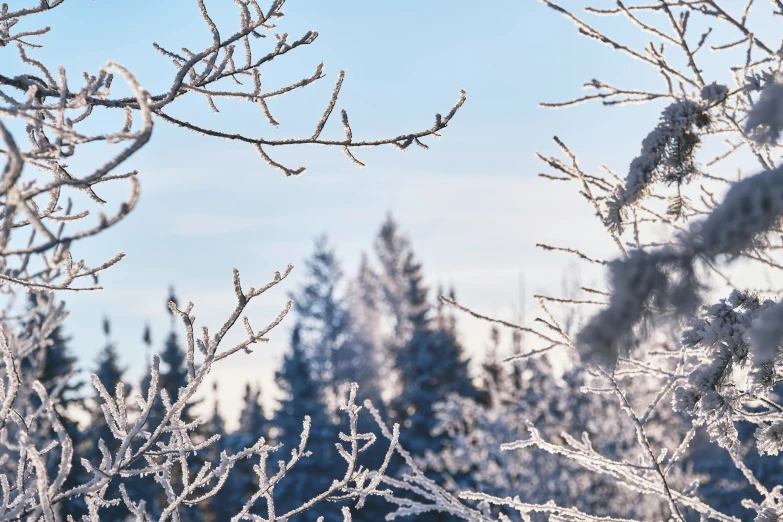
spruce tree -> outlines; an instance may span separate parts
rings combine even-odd
[[[32,352],[32,356],[22,360],[22,371],[32,373],[32,378],[40,381],[50,396],[56,396],[55,409],[63,425],[75,448],[82,448],[85,439],[79,429],[78,420],[79,413],[84,410],[83,399],[80,393],[84,383],[76,378],[77,366],[77,359],[73,354],[69,345],[70,338],[64,335],[62,328],[58,326],[52,330],[38,349]],[[71,514],[76,518],[86,513],[86,505],[82,499],[65,501],[58,508],[59,514],[64,518]],[[51,476],[55,475],[61,464],[59,447],[46,454],[47,471]],[[52,296],[31,292],[28,299],[29,311],[43,304]],[[72,458],[71,466],[78,469],[68,477],[64,486],[71,487],[79,484],[77,476],[82,469],[77,459]],[[43,313],[36,313],[32,320],[40,325],[44,321]],[[41,405],[36,395],[32,394],[32,404],[37,407]],[[59,390],[59,394],[54,394],[55,390]]]
[[[125,372],[125,368],[121,366],[116,345],[111,339],[110,334],[110,323],[108,318],[104,318],[103,325],[103,329],[105,337],[105,343],[104,347],[98,355],[96,362],[95,374],[110,394],[114,394],[117,384],[123,382],[123,377]],[[126,384],[124,393],[127,397],[129,390]]]
[[[241,508],[252,493],[257,490],[257,485],[254,480],[253,461],[245,459],[237,463],[221,489],[213,496],[201,503],[198,507],[205,522],[220,522],[231,519]],[[242,449],[247,442],[243,432],[242,428],[230,434],[226,432],[224,420],[219,411],[217,398],[213,402],[212,412],[205,423],[204,428],[208,436],[221,434],[220,440],[208,448],[205,460],[216,465],[220,462],[220,455],[224,452],[231,454]],[[213,396],[217,397],[217,382],[213,386]],[[250,514],[257,514],[254,510]]]
[[[490,338],[484,360],[481,366],[481,384],[484,404],[489,404],[491,400],[491,395],[505,386],[508,379],[503,364],[499,361],[498,354],[500,347],[500,330],[495,324],[490,329]]]
[[[294,310],[298,317],[302,347],[306,351],[312,369],[322,383],[336,382],[341,376],[342,370],[337,363],[346,359],[341,352],[349,350],[350,324],[350,313],[338,293],[343,274],[334,250],[329,246],[325,235],[316,239],[314,251],[305,262],[306,282],[299,291],[291,295]]]
[[[258,458],[242,459],[235,464],[233,473],[229,477],[221,490],[210,503],[210,511],[208,515],[213,520],[227,520],[236,513],[253,494],[258,491],[258,477],[253,468],[258,464]],[[268,430],[269,426],[260,403],[260,389],[256,386],[247,384],[245,390],[242,409],[237,430],[222,437],[218,447],[230,454],[236,453],[254,444],[263,436],[269,444]],[[209,425],[211,435],[212,425],[223,424],[217,409],[217,401]],[[251,515],[264,515],[266,508],[260,503],[249,511]],[[211,462],[217,462],[219,458],[212,457]]]
[[[322,400],[321,385],[313,372],[302,342],[302,325],[297,323],[293,329],[289,351],[285,357],[281,370],[276,373],[276,381],[279,388],[285,395],[276,413],[274,424],[278,431],[277,440],[284,445],[283,452],[288,453],[287,448],[298,448],[305,415],[311,418],[311,427],[306,450],[313,452],[311,457],[302,458],[275,490],[275,497],[281,512],[290,509],[319,493],[328,489],[341,460],[335,451],[334,443],[337,439],[337,428],[333,424]],[[339,520],[339,507],[322,505],[301,515],[302,520],[315,521],[320,515],[329,520]]]
[[[161,365],[158,385],[160,389],[166,390],[172,402],[176,401],[180,389],[187,385],[186,353],[180,342],[175,330],[176,326],[173,314],[168,306],[169,302],[177,302],[173,288],[171,288],[168,300],[166,302],[166,309],[171,319],[171,327],[160,356]],[[165,415],[165,408],[161,400],[156,400],[150,413],[147,425],[152,426],[157,426]],[[190,422],[195,419],[191,412],[193,404],[188,404],[183,409],[182,418],[184,422]],[[142,390],[146,390],[150,382],[150,376],[148,372],[142,382]],[[145,342],[152,339],[148,326],[143,334]]]
[[[103,440],[112,455],[118,448],[120,442],[115,438],[109,427],[102,409],[104,402],[95,390],[88,408],[90,423],[86,428],[84,434],[83,455],[95,468],[101,464],[102,456],[98,441]],[[103,331],[105,339],[105,343],[96,360],[96,365],[94,373],[108,392],[114,397],[117,385],[123,382],[125,369],[120,363],[116,345],[111,339],[111,329],[109,319],[104,317],[103,324]],[[118,520],[126,510],[121,506],[111,506],[104,508],[101,512],[101,516],[108,520]],[[116,486],[110,485],[110,490],[107,494],[107,498],[120,498],[120,494]],[[123,385],[123,394],[126,398],[130,391],[130,386]]]
[[[217,390],[217,382],[213,382],[212,396],[215,397],[212,410],[204,425],[205,430],[209,435],[221,434],[220,440],[207,448],[206,460],[215,464],[219,463],[220,455],[227,447],[227,440],[228,436],[225,432],[225,423],[218,409]],[[236,511],[229,498],[230,492],[227,488],[227,483],[221,490],[201,503],[198,507],[202,513],[205,522],[217,522],[230,519]]]
[[[410,300],[408,296],[410,289],[405,276],[406,266],[412,259],[412,250],[408,239],[399,233],[397,224],[390,213],[382,225],[375,242],[375,253],[381,268],[378,278],[382,300],[387,316],[391,319],[393,332],[390,336],[398,345],[410,336],[409,312],[408,307]]]
[[[69,345],[70,338],[64,335],[62,328],[58,326],[48,335],[43,347],[33,352],[37,359],[33,360],[26,359],[23,363],[23,367],[35,373],[37,378],[50,394],[58,385],[61,391],[59,396],[58,411],[69,434],[75,433],[77,422],[69,408],[73,406],[78,408],[81,402],[81,397],[78,393],[83,386],[83,382],[73,377],[77,370],[77,358],[73,354]],[[30,309],[37,307],[50,297],[35,293],[30,293],[28,304]],[[32,320],[39,322],[43,321],[43,316],[40,314]],[[62,380],[69,376],[72,376],[63,384]]]
[[[392,366],[387,354],[384,337],[380,289],[378,276],[373,270],[366,255],[362,254],[359,268],[356,278],[352,281],[346,298],[350,312],[352,354],[354,356],[351,380],[359,385],[359,396],[361,400],[368,398],[378,407],[383,408],[384,391],[390,389],[391,383],[389,376]]]
[[[301,289],[292,295],[300,326],[300,341],[313,371],[327,398],[330,413],[335,414],[339,395],[346,392],[351,382],[359,383],[359,401],[369,398],[376,403],[380,403],[380,372],[371,332],[354,318],[350,305],[349,292],[343,279],[343,274],[334,250],[330,246],[323,235],[316,240],[314,251],[306,262],[307,278]]]
[[[436,318],[432,319],[432,308],[424,281],[422,266],[417,260],[408,239],[401,235],[394,220],[389,216],[382,226],[376,242],[376,250],[382,269],[383,297],[395,323],[394,333],[389,342],[399,391],[391,403],[392,415],[404,425],[400,441],[414,454],[422,455],[428,450],[439,451],[440,439],[430,434],[436,424],[432,405],[452,393],[468,397],[477,397],[477,392],[469,376],[467,362],[463,359],[462,346],[458,341],[455,320],[439,306]]]
[[[245,393],[243,399],[243,408],[240,415],[240,423],[238,431],[248,436],[249,444],[253,443],[265,434],[268,422],[264,414],[262,406],[260,402],[260,387],[252,385],[248,383],[245,388]]]
[[[398,419],[402,421],[404,427],[401,437],[403,444],[414,454],[423,455],[426,450],[438,451],[440,445],[439,438],[431,436],[431,432],[436,424],[433,408],[433,403],[445,399],[450,393],[456,393],[462,396],[475,398],[477,393],[468,374],[467,361],[462,359],[462,348],[453,331],[431,328],[417,328],[409,342],[404,345],[395,358],[395,367],[399,373],[403,391],[393,400],[392,405]]]
[[[315,377],[301,340],[301,325],[297,322],[292,332],[289,352],[285,356],[281,370],[275,374],[277,386],[285,394],[275,415],[275,425],[279,433],[278,439],[290,445],[291,441],[298,443],[298,437],[302,430],[302,423],[305,416],[309,416],[316,431],[331,424],[325,410],[320,389],[320,384]]]
[[[382,330],[381,291],[379,277],[373,269],[367,254],[362,252],[356,278],[352,282],[348,296],[354,325],[372,345],[375,350],[380,350],[382,346]]]

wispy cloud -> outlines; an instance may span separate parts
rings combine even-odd
[[[207,236],[227,234],[251,230],[256,226],[253,220],[242,216],[233,216],[224,214],[207,212],[193,212],[176,216],[171,228],[171,230],[174,234],[182,236]]]

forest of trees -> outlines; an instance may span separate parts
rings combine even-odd
[[[477,405],[488,405],[499,386],[507,394],[524,386],[518,370],[515,379],[495,360],[503,349],[497,345],[494,357],[472,373],[457,331],[453,311],[435,298],[425,283],[423,269],[408,238],[389,215],[377,234],[372,256],[363,256],[355,277],[344,276],[336,253],[324,235],[315,241],[314,250],[305,263],[308,278],[292,296],[295,315],[288,349],[274,379],[284,395],[273,412],[264,412],[258,383],[246,384],[237,430],[227,434],[209,450],[213,457],[224,451],[232,453],[251,445],[260,436],[285,448],[297,446],[305,416],[312,420],[309,450],[319,458],[307,459],[292,472],[279,492],[281,509],[291,509],[304,503],[316,491],[327,491],[340,462],[333,444],[340,431],[339,403],[354,381],[359,384],[359,400],[369,399],[381,407],[384,415],[403,425],[401,443],[431,461],[427,464],[436,480],[477,481],[471,469],[447,470],[436,459],[452,444],[439,409],[448,400],[465,400]],[[76,379],[63,391],[62,414],[78,452],[90,461],[100,461],[99,439],[112,446],[114,437],[102,417],[101,398]],[[182,520],[228,520],[259,486],[251,462],[243,459],[225,487],[207,501],[181,513]],[[186,352],[173,323],[160,349],[160,387],[173,396],[187,384]],[[112,336],[109,318],[102,321],[105,344],[88,373],[94,373],[107,390],[123,385],[128,396],[126,369]],[[57,328],[50,336],[53,343],[47,350],[42,383],[55,383],[81,368],[68,341]],[[129,486],[129,496],[146,499],[151,516],[159,516],[166,503],[165,494],[140,481]],[[203,440],[215,433],[223,433],[225,424],[216,398],[208,405],[206,422],[194,431]],[[308,519],[341,519],[340,507],[323,503],[304,515]],[[362,508],[366,516],[382,519],[389,510],[383,502],[375,501]],[[63,514],[84,515],[87,508],[80,498],[63,504]],[[166,413],[162,403],[155,403],[147,421],[154,427]],[[377,465],[383,462],[385,449],[373,445],[367,459]],[[182,414],[188,424],[196,419],[191,410],[204,404],[189,403]],[[146,328],[141,339],[150,348],[152,333]],[[122,510],[108,508],[103,517],[118,517]],[[149,373],[139,384],[140,391],[149,387]],[[398,473],[405,467],[395,459],[391,469]],[[494,343],[500,345],[497,329],[492,330]],[[172,291],[166,303],[178,300]],[[364,431],[378,431],[369,422]],[[516,351],[520,350],[521,339],[516,338]],[[59,463],[51,460],[52,472]]]
[[[272,411],[264,411],[259,383],[246,384],[237,429],[227,432],[215,393],[210,404],[189,403],[182,416],[188,423],[195,421],[194,406],[208,412],[193,433],[204,441],[217,432],[225,435],[208,450],[205,461],[244,449],[262,435],[271,445],[298,446],[304,417],[312,421],[308,448],[317,458],[303,459],[276,491],[279,509],[290,510],[309,501],[315,491],[327,491],[341,460],[333,444],[344,428],[338,406],[354,381],[359,385],[359,400],[370,399],[385,417],[401,424],[400,444],[414,455],[417,468],[447,491],[475,490],[502,498],[519,496],[532,504],[553,501],[599,516],[666,517],[666,504],[659,500],[639,501],[634,494],[566,459],[553,459],[544,452],[502,452],[501,446],[524,438],[533,424],[546,436],[577,444],[567,433],[592,433],[591,447],[605,458],[625,459],[633,456],[633,446],[622,434],[633,427],[623,420],[621,408],[608,398],[579,391],[592,380],[587,370],[570,359],[563,374],[555,370],[547,354],[531,357],[523,330],[502,331],[496,324],[488,327],[487,344],[472,352],[485,354],[481,359],[468,360],[457,327],[453,309],[443,304],[456,299],[454,289],[434,293],[425,285],[422,261],[416,257],[410,240],[389,215],[376,236],[371,255],[362,255],[356,275],[347,277],[325,235],[318,238],[306,263],[307,278],[292,295],[295,315],[285,356],[274,378],[283,396]],[[690,439],[690,451],[699,457],[692,463],[671,469],[670,481],[683,487],[698,485],[703,502],[741,518],[740,500],[754,493],[734,464],[720,458],[709,439],[702,434]],[[62,394],[63,421],[80,453],[97,462],[102,456],[97,440],[116,445],[99,406],[101,399],[76,380]],[[180,520],[228,521],[260,485],[251,460],[240,460],[225,486],[207,501],[180,511]],[[186,352],[173,324],[160,348],[160,386],[172,395],[187,385]],[[106,342],[91,370],[109,390],[127,381],[121,355],[111,337],[109,319],[102,320]],[[42,383],[54,383],[77,370],[77,359],[58,328],[52,332]],[[646,421],[647,431],[674,441],[689,434],[688,417],[665,409]],[[150,515],[158,518],[167,504],[165,493],[145,480],[127,485],[130,498],[146,499]],[[300,516],[303,520],[342,520],[341,502],[319,504]],[[774,480],[779,471],[762,457],[746,454],[746,463],[760,481]],[[386,501],[375,498],[362,507],[359,520],[381,520],[392,510]],[[87,507],[80,498],[62,505],[62,515],[84,516]],[[393,478],[412,471],[403,459],[395,457],[386,472]],[[371,445],[365,458],[371,466],[383,463],[385,448]],[[417,520],[451,520],[455,517],[436,511],[418,513]],[[147,421],[154,427],[166,412],[162,404],[156,402]],[[102,516],[107,520],[122,519],[123,508],[106,507]],[[377,425],[364,419],[363,431],[381,436]],[[142,342],[151,344],[151,331],[143,330]],[[150,385],[148,374],[138,388],[143,391]],[[562,366],[564,354],[559,354],[555,366]],[[53,458],[49,464],[54,472],[59,462]],[[172,289],[168,301],[177,301]],[[264,515],[255,508],[249,514]]]

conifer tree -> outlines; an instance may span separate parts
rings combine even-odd
[[[258,477],[253,468],[259,463],[252,459],[242,459],[234,465],[235,472],[229,476],[224,486],[210,502],[204,514],[212,520],[228,520],[258,489]],[[260,401],[260,387],[247,383],[243,400],[243,407],[240,414],[239,427],[233,432],[223,437],[217,446],[230,454],[236,453],[253,444],[262,436],[270,443],[268,433],[269,423],[264,414]],[[208,436],[222,431],[213,431],[223,426],[223,421],[218,411],[216,400],[211,419],[207,422]],[[252,508],[249,513],[253,515],[263,515],[262,508]],[[212,463],[217,459],[211,458]]]
[[[331,414],[336,412],[339,395],[346,392],[351,382],[359,383],[360,401],[368,397],[376,403],[380,403],[380,373],[373,342],[373,335],[369,327],[355,320],[351,304],[350,289],[345,288],[342,271],[334,250],[323,235],[316,240],[314,251],[306,262],[307,280],[299,292],[292,295],[301,329],[300,338],[312,370],[326,395],[327,406]]]
[[[301,340],[301,325],[297,323],[292,332],[289,352],[285,356],[281,370],[276,373],[276,382],[279,388],[284,394],[284,398],[281,402],[275,417],[275,425],[279,432],[278,438],[286,444],[297,440],[302,430],[302,423],[305,416],[309,416],[314,426],[324,426],[329,423],[320,389],[320,383],[315,378]]]
[[[119,363],[119,356],[116,345],[111,339],[111,329],[108,317],[103,319],[103,330],[105,338],[105,345],[97,357],[95,374],[104,386],[110,393],[114,393],[117,385],[121,383],[126,369]],[[127,396],[129,392],[127,385],[124,385],[124,395]]]
[[[88,412],[90,416],[90,423],[85,429],[83,435],[82,454],[92,465],[98,467],[103,457],[99,444],[100,439],[112,453],[117,451],[119,442],[114,435],[109,427],[102,409],[103,401],[95,390],[92,399],[88,404]],[[108,392],[114,396],[118,383],[122,385],[125,369],[120,363],[116,345],[111,339],[111,327],[109,319],[105,317],[102,324],[105,343],[97,358],[94,373]],[[105,508],[101,515],[108,520],[114,520],[120,518],[125,511],[122,506],[112,506]],[[107,498],[119,498],[120,494],[116,487],[111,487]],[[123,383],[123,396],[127,397],[130,391],[130,387]]]
[[[286,481],[275,490],[275,497],[279,502],[279,509],[299,505],[302,501],[328,489],[331,482],[330,470],[338,466],[337,457],[333,443],[337,434],[337,429],[332,422],[322,399],[321,386],[312,370],[302,341],[302,326],[298,322],[293,329],[289,351],[285,357],[281,370],[276,373],[276,381],[279,388],[285,395],[276,414],[274,423],[279,433],[278,440],[287,448],[298,447],[304,419],[307,415],[312,420],[307,447],[313,456],[301,459],[287,477]],[[339,520],[339,508],[321,506],[302,515],[303,520],[315,520],[321,515],[328,519]]]
[[[381,293],[379,277],[373,269],[366,253],[362,253],[356,277],[351,283],[348,295],[353,321],[356,328],[368,342],[372,344],[374,350],[381,350],[383,346],[382,336],[383,334]],[[382,358],[377,355],[377,359]]]
[[[399,233],[397,224],[389,213],[381,228],[375,242],[375,253],[381,268],[378,278],[383,304],[386,310],[386,315],[391,319],[392,327],[391,339],[396,339],[398,344],[404,342],[410,335],[410,324],[411,312],[407,309],[411,302],[409,295],[412,289],[405,276],[406,271],[410,272],[410,266],[413,256],[412,250],[408,239]]]
[[[254,481],[253,462],[245,459],[238,462],[235,466],[235,472],[229,475],[223,487],[214,495],[203,502],[198,506],[205,522],[220,522],[231,519],[238,511],[254,490]],[[241,427],[233,433],[226,433],[225,422],[219,411],[217,398],[215,398],[211,414],[205,422],[204,429],[208,436],[220,434],[222,438],[215,444],[210,446],[205,456],[205,460],[209,462],[219,462],[221,453],[225,452],[229,454],[242,448],[256,440],[249,443]],[[217,383],[213,382],[213,397],[217,397]]]
[[[342,353],[349,350],[350,326],[350,313],[338,293],[343,274],[334,250],[329,246],[325,235],[316,239],[314,251],[305,262],[307,280],[299,292],[291,295],[294,309],[298,316],[302,347],[306,352],[312,369],[322,383],[336,383],[342,376],[342,369],[338,367],[338,361],[344,361],[348,358]]]
[[[263,435],[267,427],[267,420],[264,415],[263,408],[260,402],[261,391],[259,387],[247,383],[245,389],[245,393],[243,399],[243,408],[240,415],[238,433],[247,434],[253,442]]]
[[[37,379],[42,383],[48,394],[58,396],[58,400],[55,408],[66,432],[76,448],[83,446],[83,437],[78,424],[78,416],[83,406],[80,392],[84,383],[75,376],[77,369],[77,359],[73,354],[69,345],[70,338],[64,335],[62,328],[58,326],[51,331],[42,346],[21,362],[22,371],[30,373],[32,379]],[[70,515],[76,517],[86,513],[86,505],[82,498],[62,503],[59,507],[59,514],[64,518]],[[49,474],[56,473],[60,463],[60,455],[59,448],[55,448],[46,454],[46,466]],[[31,311],[53,297],[49,295],[30,292],[28,299],[28,306]],[[67,481],[67,486],[73,486],[79,483],[75,473]],[[40,402],[35,394],[31,394],[32,404],[39,408]],[[43,314],[38,312],[31,321],[43,322]],[[79,467],[78,460],[72,458],[71,465]],[[58,394],[53,392],[57,389],[61,390]]]
[[[62,327],[57,327],[47,336],[48,346],[36,352],[37,360],[26,359],[24,366],[33,371],[50,394],[58,385],[62,387],[59,403],[58,413],[63,415],[63,424],[70,433],[75,433],[77,423],[72,414],[68,412],[69,405],[77,406],[81,399],[78,393],[83,386],[83,382],[78,379],[69,379],[63,384],[63,380],[77,371],[77,358],[73,354],[69,346],[70,338],[63,335]],[[29,305],[30,309],[34,308],[50,297],[39,294],[33,292],[29,294]]]
[[[206,460],[210,462],[219,462],[221,453],[227,448],[230,435],[225,434],[225,423],[219,411],[218,406],[217,394],[218,388],[216,380],[213,384],[213,391],[212,395],[214,399],[211,413],[207,419],[204,426],[205,431],[209,434],[220,434],[221,438],[218,442],[208,447],[206,454]],[[236,511],[235,506],[228,497],[230,493],[230,488],[224,487],[214,495],[207,499],[198,506],[202,513],[205,522],[217,522],[230,519]]]
[[[500,338],[500,333],[499,329],[495,324],[490,329],[490,339],[481,368],[481,383],[483,395],[483,401],[485,404],[489,403],[491,394],[496,392],[506,384],[508,377],[505,373],[504,365],[499,362]]]
[[[417,261],[409,240],[400,234],[396,222],[389,215],[382,226],[376,241],[376,252],[382,268],[381,281],[384,301],[394,323],[393,333],[389,341],[389,349],[393,358],[399,392],[391,402],[391,413],[404,427],[401,438],[403,445],[415,454],[423,455],[425,450],[438,451],[440,439],[430,436],[436,423],[432,405],[452,393],[468,397],[477,397],[477,392],[469,376],[467,361],[463,359],[462,347],[458,340],[455,320],[439,306],[434,321],[431,316],[432,306],[428,299],[428,290],[425,285],[421,263]]]
[[[169,297],[166,302],[166,309],[171,319],[171,328],[165,341],[163,349],[160,354],[161,366],[159,381],[159,387],[167,392],[172,401],[176,400],[179,390],[187,385],[186,353],[180,343],[175,329],[176,325],[173,314],[168,307],[169,302],[177,302],[174,289],[170,288]],[[159,399],[155,403],[149,416],[148,425],[157,425],[165,414],[165,407]],[[187,404],[183,410],[182,420],[189,423],[195,419],[191,411],[194,404]],[[142,390],[146,390],[149,385],[149,374],[142,380]],[[150,328],[146,326],[144,336],[144,341],[151,340]]]
[[[121,365],[116,345],[111,339],[110,324],[108,317],[103,319],[103,330],[105,338],[104,348],[100,351],[96,360],[95,374],[109,393],[114,394],[118,384],[123,383],[123,379],[126,369]],[[110,449],[114,444],[114,437],[105,422],[99,422],[105,417],[100,407],[101,402],[96,392],[94,396],[94,403],[90,410],[92,421],[90,429],[100,429],[100,433],[91,431],[90,438],[96,442],[101,437]],[[127,384],[123,384],[123,396],[127,397],[130,392],[130,388]],[[92,428],[100,423],[100,428]]]
[[[361,345],[356,351],[360,353],[363,366],[360,374],[368,377],[359,382],[360,393],[368,396],[380,405],[383,393],[391,388],[389,376],[392,366],[386,348],[381,295],[379,276],[374,271],[366,254],[362,253],[356,278],[351,283],[348,293],[348,300],[352,321],[354,342]]]
[[[462,358],[462,347],[452,330],[432,328],[425,325],[414,330],[412,337],[396,355],[395,364],[402,386],[402,392],[392,401],[392,406],[398,419],[403,421],[404,428],[401,437],[405,446],[416,454],[423,454],[427,450],[437,451],[439,447],[439,439],[430,435],[436,423],[433,411],[433,404],[453,393],[466,397],[476,398],[478,394],[472,383],[468,373],[467,361]]]

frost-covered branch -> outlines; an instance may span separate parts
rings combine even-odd
[[[55,70],[33,56],[41,45],[33,42],[48,34],[49,28],[16,32],[17,24],[33,21],[32,15],[56,17],[64,0],[19,8],[4,7],[0,16],[0,47],[10,63],[13,48],[22,67],[30,71],[13,77],[0,70],[0,154],[5,160],[0,183],[0,291],[14,284],[44,290],[100,288],[75,284],[79,278],[92,277],[96,282],[99,272],[118,262],[123,253],[93,268],[71,258],[71,247],[75,242],[95,235],[121,221],[136,205],[140,191],[136,171],[121,172],[124,164],[149,141],[155,117],[195,132],[251,144],[265,162],[288,175],[300,175],[305,169],[286,166],[270,157],[269,148],[310,144],[340,147],[352,162],[363,165],[352,153],[355,148],[391,145],[403,150],[413,144],[428,148],[423,140],[444,130],[467,98],[462,90],[457,102],[444,116],[437,113],[433,124],[415,132],[399,133],[386,138],[354,139],[346,111],[342,109],[343,139],[321,137],[337,102],[345,74],[342,70],[325,110],[310,136],[284,138],[255,136],[217,130],[211,124],[197,122],[177,114],[177,102],[183,98],[202,97],[215,113],[222,99],[236,100],[256,106],[273,127],[279,126],[268,106],[273,99],[302,89],[325,77],[323,64],[319,64],[312,75],[272,91],[263,90],[260,72],[272,61],[314,43],[319,33],[311,30],[297,38],[275,32],[277,21],[283,17],[284,0],[275,0],[265,9],[254,0],[236,1],[238,25],[229,37],[222,33],[202,0],[195,1],[212,41],[202,51],[173,51],[154,43],[155,49],[175,67],[167,91],[152,94],[140,86],[130,71],[112,61],[93,75],[85,73],[81,79],[70,78],[63,66]],[[87,209],[74,209],[68,193],[74,189],[83,192],[100,207],[108,203],[98,195],[101,183],[128,180],[131,194],[109,216]],[[77,171],[65,163],[87,144],[104,144],[108,159]],[[95,109],[104,109],[122,116],[115,130],[97,129],[92,123]],[[132,96],[115,96],[111,90],[116,78],[127,84]],[[257,45],[273,39],[272,45]],[[19,137],[25,135],[26,146]]]

